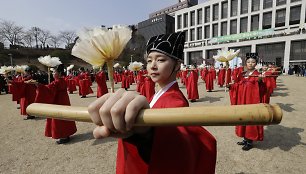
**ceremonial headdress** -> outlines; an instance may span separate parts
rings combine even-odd
[[[152,51],[156,51],[164,54],[170,57],[171,58],[178,60],[183,60],[183,52],[185,40],[185,33],[183,32],[175,32],[177,33],[165,34],[151,37],[147,43],[146,48],[146,53],[148,54]]]
[[[256,60],[257,63],[258,59],[258,53],[246,53],[246,60],[250,59],[251,58]]]

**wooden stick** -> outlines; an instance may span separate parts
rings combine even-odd
[[[259,125],[280,124],[282,117],[282,110],[278,105],[260,104],[253,104],[251,105],[216,106],[187,107],[175,108],[153,109],[145,109],[141,110],[137,117],[135,126],[167,126],[171,125],[176,126],[189,126],[193,125],[204,126],[222,126],[245,125]],[[79,107],[33,103],[27,107],[27,114],[41,117],[84,122],[92,122],[86,107]]]

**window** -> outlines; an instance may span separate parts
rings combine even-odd
[[[252,0],[252,13],[254,11],[258,11],[260,7],[260,1],[258,0]]]
[[[230,27],[230,34],[237,34],[237,20],[231,20]]]
[[[291,7],[290,10],[290,19],[289,23],[290,25],[299,24],[300,22],[301,6],[294,6],[296,7]]]
[[[267,29],[271,28],[272,20],[272,12],[266,12],[268,13],[264,13],[263,16],[263,20],[262,27],[263,29]]]
[[[272,7],[273,3],[273,1],[271,0],[263,0],[263,9],[270,8]]]
[[[185,30],[184,32],[185,36],[185,40],[188,41],[188,30]]]
[[[185,29],[188,25],[188,13],[186,13],[182,16],[184,16],[183,22],[183,26]]]
[[[194,41],[195,39],[195,29],[190,29],[190,41]]]
[[[302,0],[291,0],[291,2],[297,2]]]
[[[275,27],[278,27],[285,26],[286,13],[286,9],[280,9],[282,10],[277,10],[276,13],[275,23]]]
[[[286,4],[286,0],[276,0],[276,6],[282,5]]]
[[[210,22],[210,7],[206,7],[205,10],[205,23]]]
[[[197,40],[202,40],[202,27],[198,27],[197,30]]]
[[[227,18],[228,10],[228,2],[222,2],[222,19]]]
[[[205,37],[204,35],[205,39],[211,38],[210,37],[210,26],[208,25],[206,26],[205,27]]]
[[[218,35],[218,24],[213,24],[213,37],[217,37]]]
[[[251,31],[254,31],[259,29],[259,15],[253,15],[255,16],[251,16]]]
[[[182,22],[181,20],[182,16],[180,15],[178,15],[177,18],[177,29],[181,29],[182,28],[182,24],[181,26]]]
[[[300,41],[292,41],[291,43],[291,47],[290,52],[291,50],[290,56],[290,60],[303,60],[305,59],[306,49],[306,41],[304,40]]]
[[[220,5],[217,4],[213,5],[213,21],[214,21],[218,20],[219,16],[219,6]]]
[[[190,26],[194,26],[195,24],[195,11],[191,11],[190,14]]]
[[[222,22],[221,25],[221,36],[223,36],[227,35],[227,22]]]
[[[201,13],[203,13],[202,9],[198,9],[197,12],[198,16],[197,17],[197,24],[202,24],[202,18],[203,14]]]
[[[237,16],[238,2],[238,0],[232,0],[231,3],[231,16]]]
[[[241,18],[240,21],[240,33],[248,32],[247,31],[248,25],[248,17],[243,17],[245,18]]]
[[[248,0],[241,0],[241,14],[243,14],[248,13]]]

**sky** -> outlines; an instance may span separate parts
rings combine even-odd
[[[13,21],[18,25],[28,29],[35,26],[43,29],[51,31],[52,34],[58,34],[59,32],[68,30],[77,31],[85,27],[94,27],[104,25],[108,27],[117,24],[129,25],[136,24],[149,18],[149,14],[174,4],[178,2],[178,0],[0,0],[0,20]],[[204,0],[199,0],[199,3],[206,1]]]

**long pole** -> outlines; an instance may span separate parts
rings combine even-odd
[[[245,125],[260,125],[279,124],[282,119],[282,109],[277,105],[262,104],[226,106],[212,106],[190,107],[171,108],[155,109],[144,109],[140,111],[136,119],[135,126],[189,126],[193,125],[204,126],[222,126]],[[75,121],[92,122],[86,107],[74,107],[70,106],[56,105],[33,103],[27,107],[27,114],[41,117]]]

